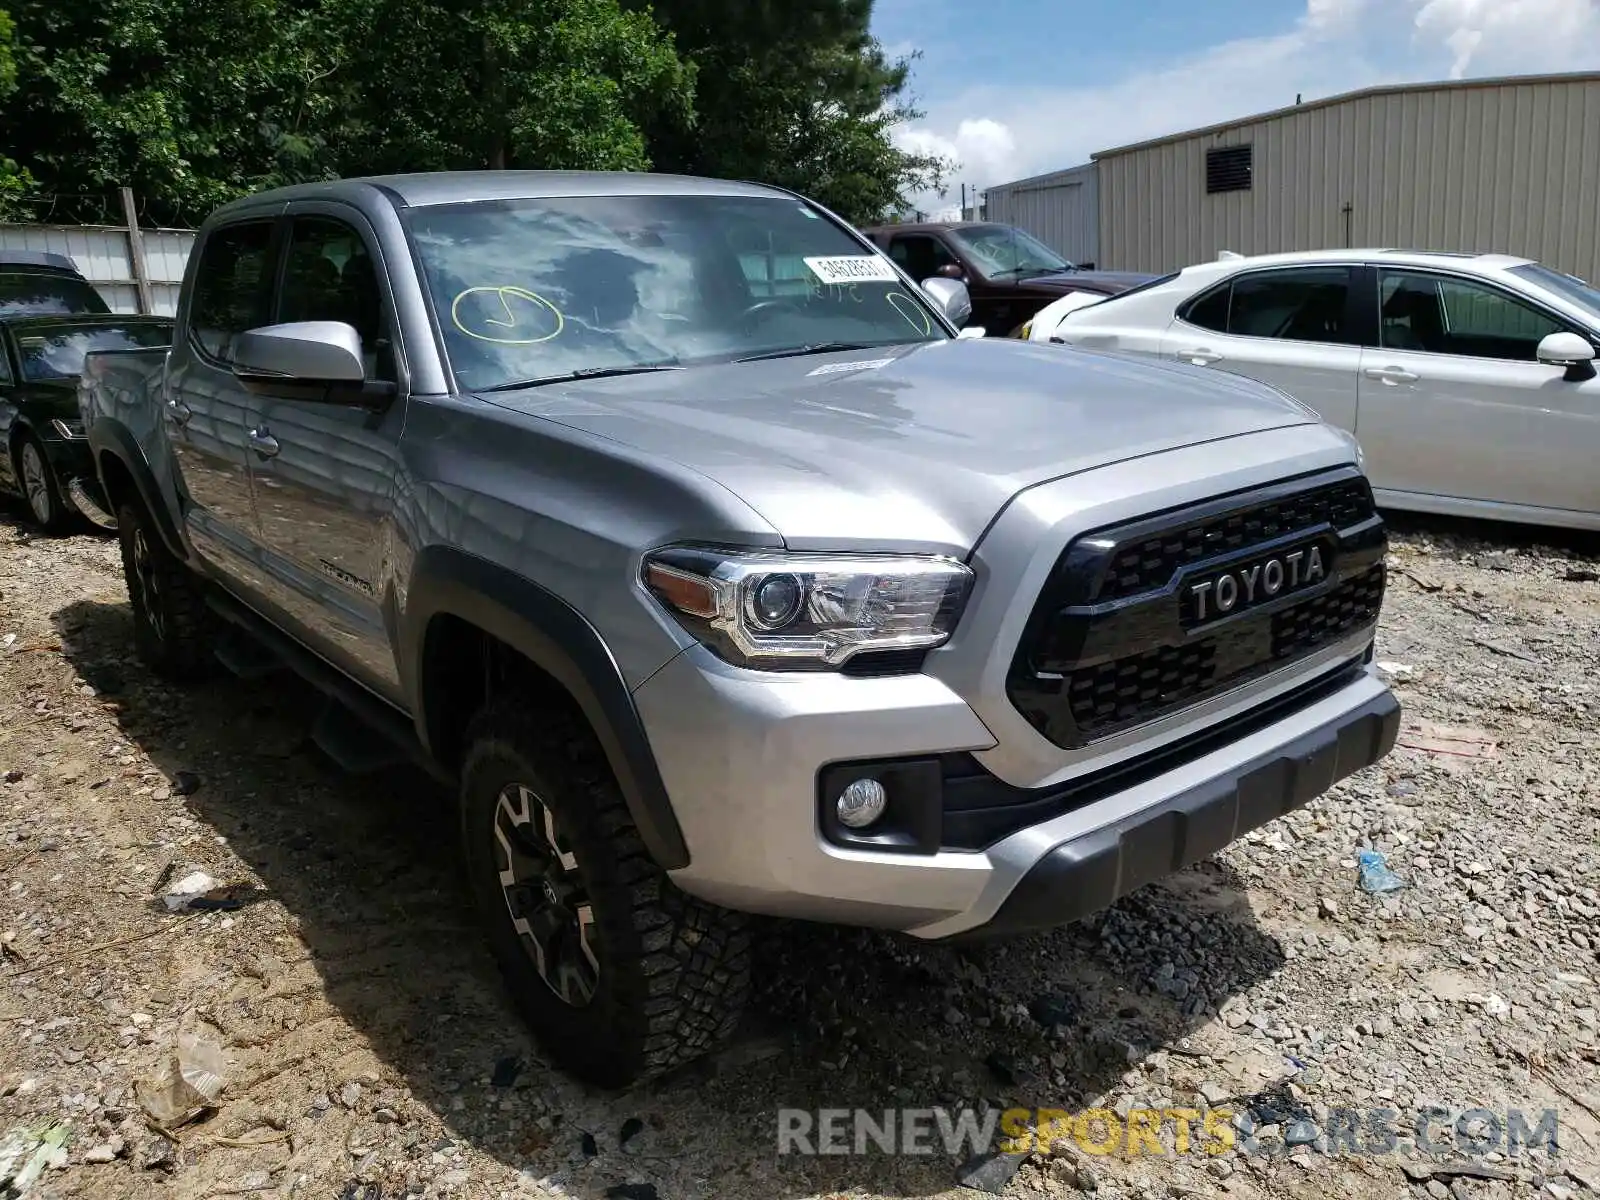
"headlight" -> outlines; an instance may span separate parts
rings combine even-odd
[[[81,420],[52,419],[51,425],[60,436],[67,439],[81,439],[85,437],[85,427]]]
[[[723,658],[738,665],[770,669],[835,669],[857,654],[870,651],[932,649],[944,643],[952,633],[972,584],[971,570],[949,558],[810,555],[775,552],[737,552],[676,548],[647,555],[642,575],[645,585],[682,625]]]

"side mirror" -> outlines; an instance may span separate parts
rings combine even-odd
[[[1546,336],[1537,346],[1536,357],[1541,364],[1566,368],[1565,378],[1572,382],[1581,382],[1596,378],[1594,363],[1596,352],[1594,345],[1586,338],[1571,332],[1558,332]]]
[[[986,328],[982,326],[968,326],[961,329],[958,334],[958,338],[962,340],[980,339],[986,337]]]
[[[955,263],[947,263],[937,269],[935,277],[950,279],[962,282],[966,282],[966,274],[960,265]]]
[[[950,323],[959,329],[964,326],[971,317],[972,307],[969,293],[965,283],[937,276],[923,281],[921,287],[927,297]]]
[[[366,369],[359,333],[347,323],[334,321],[304,321],[251,329],[239,335],[232,348],[234,374],[241,379],[319,384],[361,384],[365,381]]]

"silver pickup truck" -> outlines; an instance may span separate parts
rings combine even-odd
[[[464,868],[509,984],[555,1061],[596,1084],[620,1087],[688,1062],[732,1031],[748,981],[748,913],[848,923],[938,940],[1038,930],[1074,920],[1217,850],[1389,752],[1400,709],[1370,666],[1387,542],[1353,441],[1277,391],[1244,379],[959,333],[970,309],[960,282],[913,280],[838,218],[801,197],[761,186],[657,176],[496,172],[350,180],[274,191],[225,206],[201,228],[183,286],[172,350],[91,355],[80,394],[88,438],[118,525],[140,653],[168,676],[294,668],[329,697],[315,740],[352,770],[408,755],[459,790]]]

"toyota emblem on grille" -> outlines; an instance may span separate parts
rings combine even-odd
[[[1280,596],[1316,585],[1327,577],[1322,544],[1312,544],[1272,556],[1263,557],[1210,575],[1191,585],[1187,592],[1194,602],[1193,616],[1195,621],[1203,623],[1261,604]]]

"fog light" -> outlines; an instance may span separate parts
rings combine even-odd
[[[845,787],[837,801],[837,814],[842,824],[850,828],[859,829],[869,826],[882,815],[887,805],[887,792],[883,785],[875,779],[863,778],[854,781]]]

